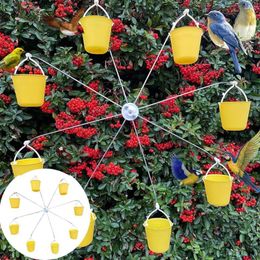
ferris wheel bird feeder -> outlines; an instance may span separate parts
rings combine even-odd
[[[178,98],[188,93],[184,93],[139,108],[137,102],[168,39],[170,38],[173,52],[174,61],[178,64],[192,64],[198,60],[203,30],[199,28],[199,24],[190,14],[187,8],[183,13],[173,24],[170,32],[164,42],[134,102],[129,102],[111,50],[109,52],[126,102],[121,105],[83,83],[51,64],[40,58],[35,58],[52,67],[66,76],[122,109],[119,114],[47,133],[40,136],[53,134],[74,128],[122,116],[124,120],[103,155],[83,189],[75,180],[68,179],[63,173],[49,169],[43,169],[44,161],[35,149],[28,144],[33,140],[23,142],[24,146],[16,153],[14,160],[11,164],[15,178],[6,189],[1,202],[1,208],[7,209],[4,218],[1,222],[4,233],[10,243],[19,251],[30,257],[37,258],[42,257],[48,251],[48,259],[55,259],[67,254],[76,248],[88,246],[93,240],[96,216],[90,209],[87,197],[84,191],[127,121],[132,124],[151,185],[155,204],[155,209],[147,217],[143,225],[144,226],[149,249],[156,253],[164,253],[169,249],[173,224],[167,214],[161,210],[157,199],[157,195],[142,145],[138,133],[137,128],[134,121],[140,119],[204,152],[216,161],[203,178],[207,200],[209,204],[222,207],[229,204],[231,189],[233,179],[224,165],[219,162],[221,161],[206,150],[174,133],[168,128],[160,125],[140,115],[142,110],[169,100]],[[44,95],[46,83],[46,77],[43,70],[37,62],[33,60],[31,54],[27,52],[26,57],[17,67],[12,77],[18,104],[27,107],[41,106],[44,101]],[[105,9],[99,5],[99,0],[94,0],[94,4],[88,8],[80,21],[84,31],[83,36],[84,47],[87,52],[94,54],[105,54],[109,49],[111,31],[113,23]],[[244,92],[233,82],[220,82],[188,92],[191,93],[222,84],[233,85],[224,94],[222,100],[219,104],[222,125],[225,130],[237,131],[245,129],[249,111],[250,105]],[[16,75],[19,68],[27,59],[41,69],[42,75]],[[223,102],[227,93],[234,87],[240,90],[246,98],[246,102]],[[42,213],[32,232],[28,235],[27,231],[21,224],[24,218]],[[40,243],[33,238],[41,223],[49,225],[52,232],[51,240],[45,241],[46,237],[37,235]],[[26,147],[32,150],[37,154],[38,158],[17,159],[20,152]],[[55,191],[46,205],[43,194],[48,193],[46,186],[47,178],[52,178],[51,184]],[[187,16],[194,21],[196,26],[187,26],[175,28],[178,22]],[[15,211],[25,210],[29,204],[42,209],[16,217]],[[220,174],[209,175],[212,168],[220,165],[227,172],[228,176]],[[59,239],[55,234],[52,222],[48,215],[58,218],[60,222],[55,222],[59,228]],[[92,15],[86,16],[95,7],[100,8],[107,16]],[[36,196],[42,200],[42,205],[32,200],[30,196]],[[157,211],[162,213],[166,218],[151,217]],[[56,196],[61,203],[55,206],[50,206]],[[68,224],[70,228],[60,227],[61,219]],[[22,234],[22,245],[13,240]],[[61,211],[54,212],[68,206],[63,216]],[[78,225],[67,219],[68,214]],[[64,246],[63,239],[67,239],[68,247]],[[28,196],[24,195],[19,189],[23,189]],[[47,215],[47,221],[43,222],[43,217]],[[74,200],[66,201],[71,195]],[[51,171],[54,177],[48,177]],[[236,119],[239,112],[241,119]],[[18,181],[23,182],[21,186]]]
[[[25,59],[19,63],[15,70],[14,75],[12,75],[13,84],[17,100],[18,105],[22,107],[39,107],[43,105],[44,101],[45,92],[46,84],[47,77],[46,77],[44,72],[40,65],[36,61],[32,59],[32,55],[28,52]],[[17,74],[19,67],[23,65],[28,60],[35,64],[40,70],[42,74],[43,75],[35,74]]]

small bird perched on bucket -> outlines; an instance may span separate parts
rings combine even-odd
[[[199,175],[201,175],[201,172],[196,170],[193,172],[188,171],[184,164],[182,162],[178,157],[174,155],[171,160],[171,168],[173,176],[179,180],[181,180],[180,184],[183,185],[192,185],[199,181]]]
[[[77,34],[78,32],[78,27],[79,21],[82,17],[85,11],[85,8],[80,8],[79,10],[71,20],[70,22],[59,19],[52,16],[43,16],[42,19],[46,24],[54,28],[56,28],[60,30],[62,34],[66,35],[67,36],[73,36]]]
[[[21,57],[21,56],[24,51],[22,48],[18,47],[19,48],[16,48],[10,53],[6,56],[0,61],[0,69],[9,70],[14,68],[20,63]]]
[[[228,165],[231,171],[235,174],[239,176],[240,180],[241,180],[248,186],[252,188],[255,192],[259,193],[260,191],[260,187],[255,185],[251,180],[250,175],[246,172],[245,172],[247,165],[257,156],[259,148],[260,148],[260,130],[256,135],[243,146],[240,150],[237,156],[233,156],[231,153],[227,152],[223,153],[228,156],[224,158],[228,160]]]
[[[242,41],[247,41],[251,40],[254,36],[256,31],[256,16],[254,8],[251,2],[246,0],[242,0],[240,1],[239,2],[239,7],[240,11],[237,17],[236,18],[234,25],[234,30],[235,32],[241,40]]]
[[[212,11],[207,14],[208,18],[208,30],[210,38],[216,46],[218,46],[222,48],[229,49],[230,54],[233,62],[234,63],[235,71],[238,75],[239,74],[243,71],[242,70],[240,65],[236,54],[237,50],[241,50],[246,54],[247,54],[245,49],[242,43],[234,31],[231,25],[227,22],[225,17],[221,12],[217,11]]]

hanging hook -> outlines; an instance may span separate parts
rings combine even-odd
[[[97,5],[99,5],[99,0],[94,0],[94,4]]]

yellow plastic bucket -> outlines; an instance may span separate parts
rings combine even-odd
[[[30,171],[43,168],[44,160],[45,159],[42,159],[37,151],[33,147],[29,145],[30,141],[25,141],[23,147],[20,148],[16,154],[14,158],[13,162],[11,162],[12,172],[13,170],[14,177],[16,177]],[[29,158],[16,160],[20,152],[25,148],[29,148],[31,150],[35,152],[38,157],[39,158]],[[31,184],[32,186],[32,190],[38,191],[39,188],[40,190],[40,182],[37,182],[37,179],[36,182],[32,182]]]
[[[230,199],[233,177],[231,177],[229,172],[226,167],[222,164],[221,164],[219,159],[215,158],[216,163],[211,166],[208,170],[206,174],[203,178],[203,183],[204,181],[206,195],[208,203],[214,206],[225,206],[229,204],[230,200]],[[208,175],[212,168],[213,168],[218,165],[219,165],[223,167],[228,174],[228,177],[227,175],[217,174]]]
[[[42,169],[43,167],[44,162],[43,159],[37,158],[29,158],[25,159],[21,159],[11,162],[12,172],[13,170],[14,177],[16,177],[30,171],[38,169]]]
[[[94,232],[95,223],[96,219],[96,215],[92,212],[91,213],[90,222],[88,230],[84,238],[78,247],[79,248],[85,247],[91,244],[93,240]]]
[[[150,250],[156,253],[162,253],[166,252],[169,248],[172,228],[172,223],[170,220],[163,218],[150,218],[152,219],[147,219],[144,223],[145,230],[148,243],[148,246]]]
[[[233,178],[225,175],[219,174],[212,174],[203,179],[205,187],[206,195],[208,203],[214,206],[225,206],[229,204],[230,200],[231,191]]]
[[[86,51],[92,54],[105,54],[109,49],[109,45],[110,41],[111,31],[113,23],[111,19],[104,16],[91,15],[89,16],[83,16],[80,20],[79,22],[82,26],[84,31],[83,36],[84,47]]]
[[[221,101],[219,104],[221,123],[224,130],[233,131],[240,131],[246,129],[251,103],[248,99],[244,91],[239,87],[237,82],[235,81],[231,82],[232,86],[224,93]],[[235,88],[241,92],[245,99],[245,101],[228,102],[224,102],[224,100],[229,91],[230,91],[234,88]]]
[[[45,90],[46,84],[46,78],[48,78],[44,75],[28,74],[18,74],[12,76],[13,83],[16,96],[18,105],[22,107],[39,107],[43,105],[44,101]]]
[[[186,64],[191,64],[195,63],[198,59],[199,55],[201,40],[202,34],[203,36],[203,31],[201,28],[192,26],[186,26],[182,27],[173,29],[170,33],[171,46],[172,46],[174,62],[177,64],[188,65]]]
[[[220,115],[222,127],[224,130],[231,131],[238,131],[245,130],[247,126],[248,119],[251,103],[250,101],[239,101],[237,102],[221,102],[219,103]]]

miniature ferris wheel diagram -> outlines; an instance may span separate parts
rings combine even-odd
[[[26,256],[35,259],[55,259],[66,255],[75,249],[82,241],[90,224],[90,208],[87,196],[81,186],[74,178],[56,170],[50,169],[41,169],[28,172],[15,178],[8,186],[3,195],[0,211],[6,213],[1,215],[1,226],[5,236],[13,247]]]

